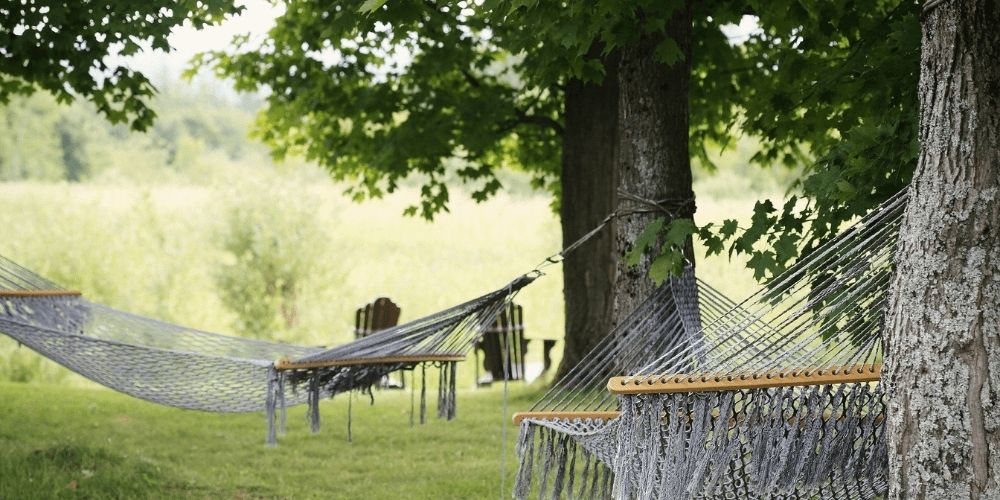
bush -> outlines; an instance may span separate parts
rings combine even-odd
[[[331,267],[323,257],[331,243],[317,220],[318,200],[313,200],[305,186],[279,187],[275,184],[256,182],[243,185],[237,192],[228,195],[222,224],[216,235],[216,242],[225,253],[224,261],[215,274],[216,284],[222,301],[236,316],[234,328],[243,335],[257,338],[290,340],[303,330],[300,312],[304,295],[330,285]]]

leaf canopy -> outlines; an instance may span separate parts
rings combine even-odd
[[[111,123],[128,123],[134,130],[146,130],[152,123],[156,115],[147,103],[156,90],[146,76],[123,65],[119,58],[136,54],[145,47],[157,50],[170,50],[168,37],[173,29],[186,23],[198,28],[221,21],[228,15],[243,11],[231,0],[193,0],[125,2],[117,0],[64,1],[50,0],[0,0],[0,91],[0,104],[6,104],[13,95],[29,95],[40,89],[55,95],[60,102],[67,103],[78,97],[90,100]]]

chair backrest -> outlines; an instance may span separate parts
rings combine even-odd
[[[399,320],[401,312],[401,308],[387,297],[379,297],[371,303],[367,304],[356,311],[355,334],[356,338],[361,338],[376,332],[396,326]]]
[[[494,380],[503,380],[505,373],[503,362],[504,352],[507,348],[509,341],[508,362],[510,380],[523,380],[525,375],[525,364],[524,357],[527,346],[527,341],[524,337],[524,326],[523,307],[517,304],[510,303],[497,317],[494,323],[485,329],[482,337],[478,344],[478,348],[484,352],[484,366],[493,376]]]

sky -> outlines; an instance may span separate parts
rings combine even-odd
[[[125,64],[146,74],[155,80],[165,75],[169,75],[176,78],[187,66],[192,57],[200,52],[226,49],[235,35],[249,33],[254,36],[263,36],[273,24],[276,17],[283,13],[284,9],[282,5],[274,5],[264,0],[245,0],[236,3],[245,7],[243,14],[228,19],[221,24],[198,30],[188,25],[174,30],[169,37],[170,45],[174,48],[170,52],[145,50],[138,54],[125,59]]]
[[[266,0],[244,0],[236,3],[245,7],[244,12],[238,16],[231,17],[222,23],[198,31],[189,25],[174,30],[169,39],[172,50],[168,53],[161,51],[144,50],[138,54],[125,59],[125,65],[143,72],[155,82],[165,79],[176,80],[194,55],[201,52],[225,49],[229,47],[233,36],[248,33],[254,37],[263,37],[273,24],[276,17],[283,13],[284,7],[279,1],[274,4]],[[742,43],[758,28],[755,18],[751,16],[744,16],[740,24],[724,26],[723,31],[732,43]],[[211,76],[203,75],[201,80],[212,80]]]

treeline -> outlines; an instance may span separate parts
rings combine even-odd
[[[195,181],[211,176],[213,170],[222,163],[250,167],[268,164],[265,148],[247,137],[260,104],[252,97],[223,96],[208,86],[191,86],[174,81],[160,86],[160,92],[152,104],[158,116],[153,126],[145,133],[134,132],[122,125],[110,125],[89,103],[78,101],[66,107],[44,92],[30,97],[15,97],[7,105],[0,105],[0,182],[29,180],[77,182],[118,179],[152,181],[180,178]]]

